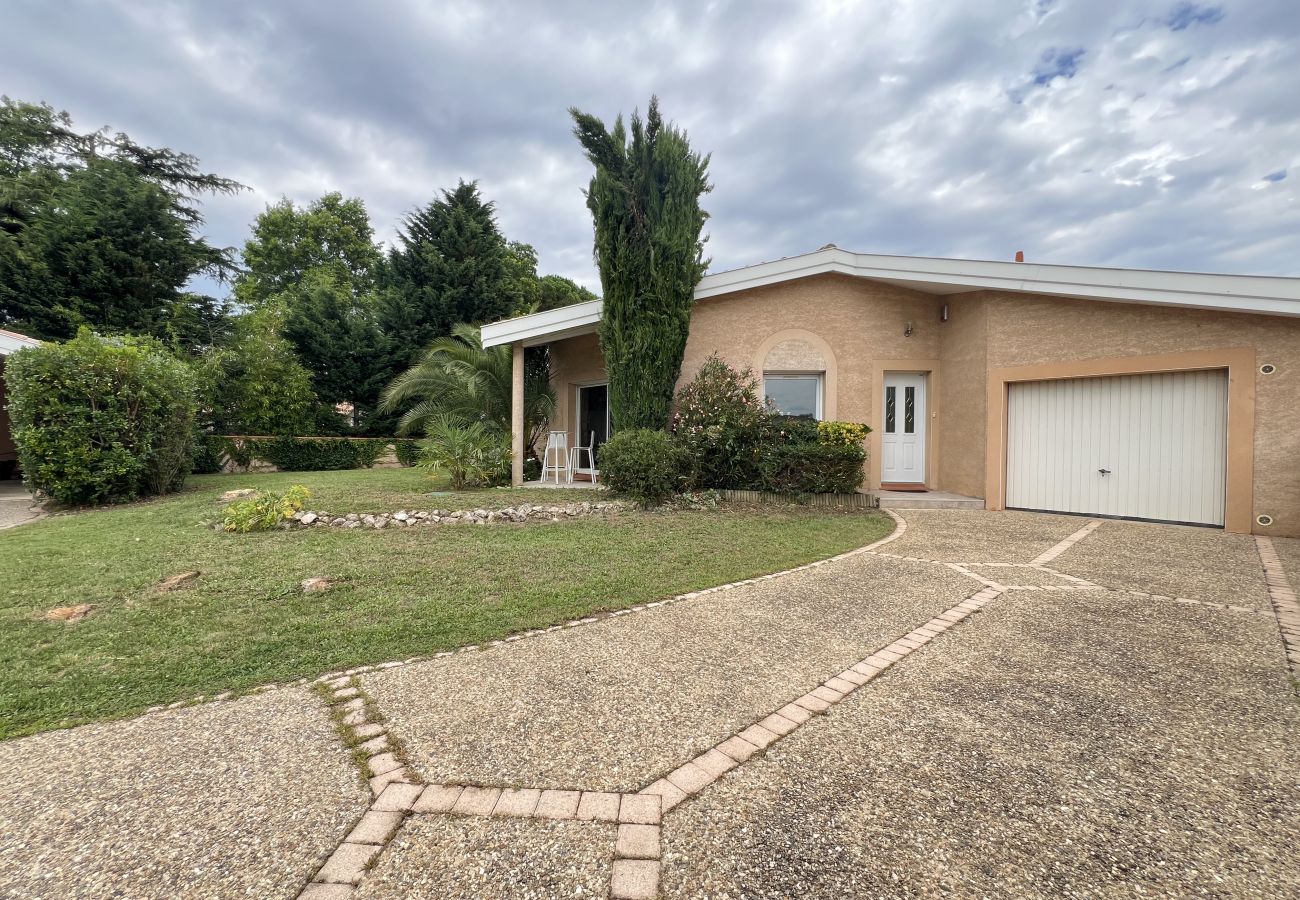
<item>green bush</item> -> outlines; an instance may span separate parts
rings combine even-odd
[[[828,444],[814,443],[771,444],[765,447],[759,465],[762,490],[780,493],[853,493],[861,486],[864,476],[863,465],[866,459],[866,452],[860,444]]]
[[[447,477],[453,490],[497,485],[508,482],[510,475],[511,452],[508,436],[479,422],[465,424],[449,416],[441,415],[430,421],[426,427],[427,438],[421,442],[419,467],[435,477]]]
[[[750,370],[737,371],[713,354],[706,360],[690,383],[679,392],[676,399],[677,409],[671,420],[671,433],[689,460],[689,480],[700,487],[719,488],[751,488],[757,483],[759,449],[769,417],[761,399],[756,378]]]
[[[191,369],[150,338],[98,336],[83,327],[73,340],[22,350],[8,358],[5,371],[13,433],[25,477],[31,487],[65,504],[90,504],[120,501],[177,490],[191,470],[196,412],[196,379]]]
[[[690,458],[677,440],[659,430],[636,429],[614,433],[600,448],[600,476],[612,493],[632,500],[646,507],[662,504],[682,491],[688,482]]]
[[[764,424],[764,444],[802,444],[817,443],[819,439],[819,427],[821,423],[814,419],[804,416],[769,415]]]
[[[280,336],[280,311],[268,307],[237,318],[234,333],[228,342],[207,352],[201,363],[205,378],[205,425],[217,433],[286,435],[314,433],[318,404],[312,391],[310,374],[299,362],[292,345]]]
[[[412,440],[398,440],[393,442],[395,449],[396,458],[400,464],[405,467],[412,467],[418,465],[420,449],[418,441]]]
[[[260,492],[248,499],[232,503],[226,509],[223,525],[224,531],[242,533],[273,529],[302,509],[307,499],[311,497],[310,491],[303,485],[292,485],[285,493]]]

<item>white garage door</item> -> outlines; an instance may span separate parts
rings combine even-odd
[[[1006,507],[1213,525],[1224,524],[1227,404],[1227,373],[1223,369],[1193,372],[1090,378],[1018,383],[1009,386]]]

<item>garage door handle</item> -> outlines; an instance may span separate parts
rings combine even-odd
[[[1111,470],[1104,468],[1099,468],[1098,471],[1101,475],[1105,476],[1106,475],[1111,474]]]

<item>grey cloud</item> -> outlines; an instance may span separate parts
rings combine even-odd
[[[147,2],[41,4],[31,0],[0,10],[0,29],[12,36],[0,72],[5,92],[67,108],[82,127],[110,123],[142,140],[194,152],[208,168],[253,185],[255,193],[206,203],[209,234],[221,244],[239,245],[261,206],[283,194],[301,202],[332,188],[365,198],[381,239],[390,239],[401,215],[459,177],[479,178],[509,236],[538,246],[542,267],[598,287],[582,190],[591,173],[570,133],[566,108],[573,104],[610,120],[659,94],[663,107],[713,159],[709,250],[716,270],[811,250],[828,242],[863,251],[1008,258],[1019,247],[1039,261],[1295,273],[1300,216],[1294,179],[1267,180],[1297,163],[1293,135],[1300,120],[1300,51],[1292,0],[1242,0],[1187,8],[1161,0],[1010,0],[973,4],[742,3],[423,3],[415,0],[349,5],[292,0],[275,4]]]

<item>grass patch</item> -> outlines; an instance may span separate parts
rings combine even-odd
[[[5,559],[6,585],[0,589],[0,738],[140,712],[148,706],[454,648],[695,589],[786,568],[868,543],[891,531],[893,522],[880,514],[787,506],[658,513],[628,513],[612,519],[579,519],[552,524],[369,530],[322,529],[242,535],[215,533],[208,524],[220,518],[220,492],[235,487],[275,488],[303,482],[314,492],[313,506],[334,512],[503,506],[518,502],[561,502],[557,491],[490,491],[424,500],[429,481],[407,470],[199,477],[185,493],[144,503],[61,515],[0,533],[0,558]],[[78,603],[93,604],[91,616],[74,625],[40,620],[45,609]],[[193,568],[202,572],[194,586],[164,594],[154,588],[160,579]],[[311,576],[325,576],[336,584],[326,593],[301,594],[298,583]]]

